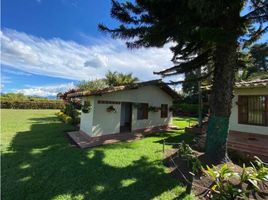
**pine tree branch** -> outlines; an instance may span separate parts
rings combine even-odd
[[[264,27],[266,28],[261,28],[261,25],[258,30],[254,31],[251,35],[250,33],[250,39],[246,40],[245,41],[243,47],[244,48],[251,45],[253,43],[259,39],[262,35],[268,31],[268,26]]]
[[[214,70],[213,70],[208,73],[199,77],[186,80],[178,81],[169,81],[171,82],[166,84],[170,85],[175,85],[184,83],[193,82],[200,81],[206,79],[214,73]]]
[[[171,75],[183,73],[188,72],[194,69],[196,69],[207,64],[210,60],[210,58],[209,56],[211,52],[211,50],[207,50],[207,51],[201,54],[195,58],[187,62],[185,62],[165,70],[158,72],[154,72],[154,74],[158,75],[167,76],[171,76]]]
[[[265,14],[267,12],[268,8],[268,3],[265,3],[263,6],[259,7],[259,6],[255,4],[254,6],[257,7],[256,9],[250,12],[243,16],[241,17],[244,19],[246,19],[253,15],[260,13],[260,12]]]

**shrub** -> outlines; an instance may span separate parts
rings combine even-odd
[[[63,101],[55,100],[43,100],[25,101],[18,101],[2,100],[1,103],[1,108],[10,109],[60,109],[64,108],[64,103]]]
[[[74,119],[75,117],[76,119],[79,115],[79,113],[75,106],[71,101],[70,103],[66,103],[65,106],[61,111],[65,114],[69,116]]]
[[[60,112],[56,113],[56,114],[60,120],[64,122],[64,123],[73,124],[74,122],[72,118],[73,117],[71,117],[67,115],[62,112]]]
[[[79,124],[80,122],[80,114],[78,110],[76,109],[76,105],[72,102],[68,102],[70,103],[66,103],[64,108],[60,110],[62,111],[56,114],[60,119],[62,121],[66,123],[75,124]]]
[[[179,143],[178,152],[179,157],[188,161],[188,165],[190,165],[193,173],[199,173],[202,168],[202,164],[200,160],[198,159],[196,154],[189,145],[184,142],[183,141],[180,145]]]

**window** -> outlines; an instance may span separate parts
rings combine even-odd
[[[161,118],[167,118],[168,116],[168,105],[166,104],[161,104]]]
[[[137,120],[148,119],[148,104],[146,103],[140,103],[139,105],[138,103],[137,112]]]
[[[242,124],[250,124],[255,125],[268,126],[268,96],[261,95],[263,96],[238,96],[238,122]]]

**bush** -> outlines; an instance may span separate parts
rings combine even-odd
[[[187,161],[189,166],[191,166],[192,169],[192,173],[199,173],[199,170],[200,172],[202,168],[202,164],[201,162],[198,158],[197,155],[192,149],[189,145],[184,142],[180,143],[178,148],[178,152],[177,152],[179,157]]]
[[[63,101],[55,100],[44,100],[26,101],[18,101],[2,100],[1,103],[1,108],[12,109],[60,109],[64,108],[64,103]]]
[[[74,122],[74,120],[72,119],[73,118],[67,115],[62,112],[60,112],[56,113],[56,114],[60,120],[64,122],[64,123],[73,124]]]
[[[79,116],[80,114],[78,110],[76,108],[75,104],[71,102],[67,103],[66,103],[64,108],[60,110],[62,111],[56,114],[61,120],[62,121],[66,123],[75,124],[79,124],[80,122],[80,116]]]

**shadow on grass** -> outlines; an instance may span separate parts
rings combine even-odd
[[[179,135],[178,132],[168,131],[164,133],[159,133],[158,135],[161,139],[154,142],[158,143],[163,144],[164,141],[164,139],[166,144],[171,143],[179,143],[184,142],[188,144],[192,144],[194,143],[193,138],[194,140],[195,135],[190,133],[186,133],[183,131],[179,132],[181,133]],[[176,148],[179,146],[175,144],[172,144],[171,146],[172,148]]]
[[[134,161],[129,165],[120,167],[116,167],[108,164],[104,161],[106,155],[104,150],[100,148],[89,150],[82,150],[75,148],[71,148],[65,136],[65,132],[72,130],[72,126],[64,125],[58,122],[56,118],[51,117],[49,118],[33,118],[29,120],[33,123],[30,131],[18,132],[14,137],[8,150],[2,153],[2,199],[53,199],[57,197],[73,199],[77,198],[82,199],[151,199],[178,186],[178,182],[170,179],[169,175],[151,161],[146,157],[140,157],[140,159]],[[118,144],[118,148],[122,147],[127,148],[125,144]],[[110,149],[116,147],[115,145],[109,145]]]

